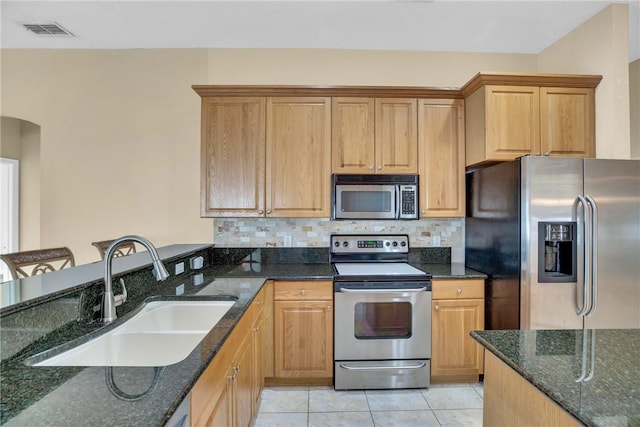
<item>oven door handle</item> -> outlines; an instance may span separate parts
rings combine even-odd
[[[367,371],[368,370],[378,370],[401,369],[420,369],[426,366],[426,362],[419,362],[414,364],[408,364],[400,366],[350,366],[346,363],[340,363],[340,367],[347,370]]]
[[[427,287],[424,287],[412,289],[354,289],[341,287],[339,292],[352,293],[391,293],[406,292],[410,292],[415,293],[427,291]]]

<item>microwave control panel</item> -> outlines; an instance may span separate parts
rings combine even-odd
[[[417,218],[418,214],[417,201],[417,186],[411,185],[404,185],[400,187],[400,207],[399,218]]]

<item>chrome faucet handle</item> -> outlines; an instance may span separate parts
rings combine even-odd
[[[127,299],[127,295],[128,296],[124,281],[121,277],[119,281],[122,286],[123,290],[122,294],[116,295],[114,297],[114,303],[116,307],[121,305],[125,303]]]

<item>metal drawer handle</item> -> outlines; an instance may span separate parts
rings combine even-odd
[[[356,289],[344,288],[340,287],[340,292],[351,293],[386,293],[409,292],[413,292],[413,293],[426,291],[428,289],[425,287],[414,289]]]
[[[378,370],[401,369],[420,369],[426,366],[426,362],[419,362],[419,363],[400,366],[365,366],[367,367],[359,366],[350,366],[347,364],[341,362],[340,367],[349,370],[363,371],[370,370]]]

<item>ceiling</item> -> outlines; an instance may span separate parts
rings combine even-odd
[[[1,0],[1,48],[129,49],[134,48],[314,48],[511,53],[537,54],[613,2],[596,0],[582,1],[478,1],[432,0],[268,1],[181,1],[151,0],[129,1],[93,1],[87,0],[59,1]],[[629,4],[629,61],[640,58],[640,0],[617,1]],[[40,36],[26,30],[22,24],[58,22],[75,36]]]

